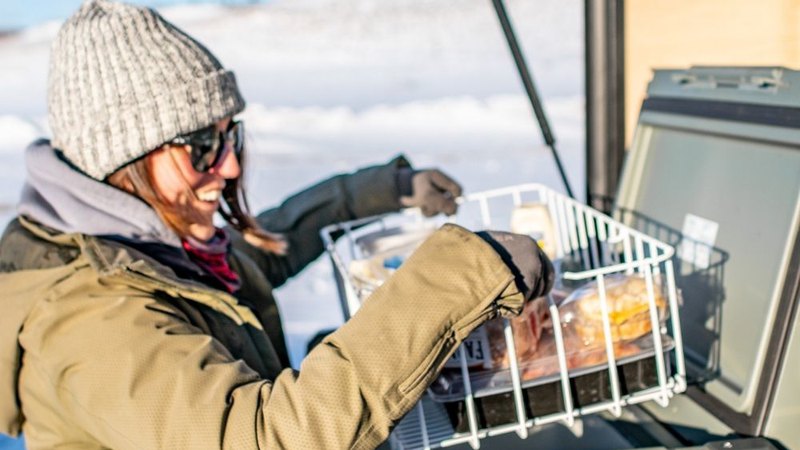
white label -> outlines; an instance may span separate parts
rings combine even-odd
[[[491,351],[486,329],[482,326],[475,330],[464,340],[462,344],[466,358],[468,367],[477,368],[475,367],[491,368]],[[460,359],[461,351],[457,350],[450,359],[446,362],[445,367],[452,368],[461,368],[461,361]]]
[[[691,214],[687,214],[684,221],[682,232],[683,238],[678,249],[678,254],[681,259],[694,265],[699,268],[704,269],[709,267],[711,252],[716,240],[719,224],[713,221]]]

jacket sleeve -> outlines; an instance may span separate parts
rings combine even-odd
[[[48,367],[45,378],[58,388],[58,398],[65,406],[64,414],[106,447],[122,449],[158,448],[371,449],[386,439],[392,426],[416,403],[449,356],[469,332],[503,308],[519,312],[523,302],[512,275],[492,249],[477,236],[457,226],[446,225],[421,246],[385,285],[374,293],[352,319],[311,352],[297,373],[287,369],[273,380],[263,380],[242,362],[235,360],[215,339],[201,334],[168,308],[144,297],[128,297],[96,304],[82,314],[80,303],[92,301],[85,297],[70,307],[70,317],[50,317],[50,339],[31,330],[24,343],[42,350],[30,356]],[[46,309],[34,321],[48,320]]]
[[[256,218],[261,227],[269,231],[282,234],[287,238],[289,245],[288,255],[282,257],[267,253],[246,243],[239,233],[231,230],[233,245],[255,261],[273,286],[279,286],[321,255],[324,249],[319,233],[322,228],[331,224],[399,210],[401,206],[396,183],[397,169],[411,166],[403,156],[398,156],[387,164],[365,168],[351,174],[338,175],[323,181],[288,198],[279,207],[261,212]]]

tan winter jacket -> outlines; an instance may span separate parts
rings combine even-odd
[[[9,225],[0,247],[0,391],[0,432],[15,435],[24,431],[28,448],[200,449],[225,448],[370,449],[386,439],[393,425],[415,404],[451,353],[470,331],[500,311],[519,312],[523,303],[511,273],[491,247],[473,233],[453,225],[444,226],[420,247],[384,286],[368,299],[356,315],[308,355],[298,372],[284,368],[271,337],[269,310],[274,304],[260,305],[260,299],[271,299],[272,284],[263,267],[269,258],[236,239],[230,261],[244,283],[237,297],[177,275],[170,268],[139,251],[115,241],[78,234],[62,234],[21,218]]]

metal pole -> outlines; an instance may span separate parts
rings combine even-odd
[[[624,96],[624,0],[584,0],[585,18],[585,44],[586,60],[585,64],[586,102],[586,186],[587,204],[607,213],[611,210],[624,158],[625,149]]]
[[[558,153],[555,147],[555,139],[552,133],[540,99],[533,81],[528,69],[504,5],[503,0],[492,0],[495,9],[514,59],[521,79],[523,83],[531,105],[538,121],[544,139],[551,151],[566,190],[568,196],[574,199],[573,193],[569,183]]]

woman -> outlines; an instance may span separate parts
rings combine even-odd
[[[243,124],[234,117],[245,107],[234,78],[206,49],[151,10],[100,0],[88,0],[62,28],[52,48],[48,102],[52,141],[39,140],[26,151],[28,180],[15,218],[0,240],[0,288],[3,292],[0,330],[0,432],[15,435],[24,432],[29,448],[373,448],[386,439],[392,426],[415,404],[447,358],[470,331],[491,317],[520,313],[524,300],[544,294],[552,280],[552,268],[532,239],[506,234],[473,232],[447,225],[429,238],[392,278],[367,301],[355,317],[329,336],[308,355],[298,373],[290,369],[272,291],[323,252],[317,230],[328,224],[412,206],[421,207],[426,214],[453,213],[460,187],[439,171],[413,171],[403,158],[324,181],[255,218],[248,215],[242,188]],[[217,229],[212,219],[218,210],[230,226]]]

